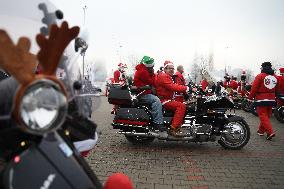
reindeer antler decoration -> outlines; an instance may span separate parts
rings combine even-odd
[[[79,27],[73,27],[69,29],[68,27],[68,23],[67,22],[63,22],[60,28],[56,25],[52,25],[50,31],[49,38],[47,38],[43,35],[41,34],[37,35],[36,39],[39,46],[40,46],[40,50],[37,55],[39,61],[42,66],[43,70],[43,74],[50,75],[55,75],[55,72],[60,60],[62,54],[64,50],[70,42],[72,40],[79,34]]]
[[[13,75],[21,84],[26,85],[35,79],[35,69],[37,60],[35,55],[34,55],[29,52],[31,44],[29,39],[25,37],[21,37],[16,45],[14,45],[10,37],[4,30],[0,30],[0,66],[6,71]],[[54,75],[57,67],[59,63],[60,58],[64,50],[73,38],[74,39],[79,33],[79,27],[73,27],[69,29],[67,22],[63,22],[60,28],[56,25],[52,25],[51,28],[49,38],[47,38],[41,34],[37,35],[36,39],[39,46],[40,46],[40,50],[37,55],[39,61],[43,68],[43,74],[48,75]]]
[[[14,76],[16,80],[23,84],[26,84],[33,80],[35,76],[34,71],[35,71],[36,63],[36,56],[30,53],[29,51],[31,44],[29,39],[25,37],[21,37],[18,41],[17,45],[14,45],[11,39],[7,33],[3,30],[0,30],[0,67]]]

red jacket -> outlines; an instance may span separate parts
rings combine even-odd
[[[177,92],[186,92],[187,88],[187,86],[185,86],[179,85],[174,83],[171,76],[165,73],[161,73],[163,74],[159,74],[158,79],[156,84],[157,96],[160,98],[161,102],[166,102],[164,101],[172,100],[174,97],[174,93]]]
[[[238,93],[242,95],[243,96],[245,96],[246,92],[245,85],[246,87],[246,82],[244,81],[239,81],[238,86]]]
[[[233,90],[237,90],[238,86],[238,83],[234,80],[232,80],[229,85],[229,87],[233,89]]]
[[[278,84],[276,85],[278,85],[277,89],[277,93],[280,94],[284,95],[284,76],[277,76]]]
[[[254,82],[253,82],[251,91],[249,97],[249,99],[251,99],[255,98],[256,102],[256,105],[263,106],[273,106],[275,102],[275,95],[277,84],[277,79],[275,75],[269,75],[265,73],[259,73],[255,78]]]
[[[186,84],[185,80],[182,74],[181,74],[178,70],[174,76],[174,83],[176,83],[176,84],[185,86]],[[184,96],[183,98],[183,93],[179,92],[176,92],[176,98],[181,98],[180,102],[182,99],[183,101]]]
[[[202,80],[201,85],[203,91],[205,91],[205,90],[208,85],[209,84],[207,80]]]
[[[226,79],[223,83],[223,87],[225,88],[229,87],[230,83],[230,81],[226,81]]]
[[[177,71],[174,78],[175,78],[175,83],[179,85],[186,85],[185,80],[183,76],[180,72]]]
[[[118,70],[117,69],[114,73],[114,78],[113,78],[115,83],[124,82],[126,81],[126,79],[124,75]]]
[[[137,87],[142,87],[146,85],[155,86],[155,74],[153,73],[154,74],[149,73],[149,72],[144,64],[138,64],[136,67],[136,71],[134,75],[134,85]],[[145,94],[150,94],[153,92],[150,90],[148,90],[143,93]]]

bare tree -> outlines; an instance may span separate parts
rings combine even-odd
[[[246,69],[246,79],[248,83],[251,83],[254,79],[255,75],[254,77],[254,74],[252,70],[248,69],[247,71]]]
[[[129,75],[133,75],[135,72],[135,68],[137,64],[138,64],[140,60],[137,56],[132,54],[133,55],[129,55],[128,57],[128,61],[127,63]]]
[[[195,83],[197,83],[197,78],[199,77],[200,73],[200,68],[198,64],[198,63],[195,62],[194,64],[193,62],[192,69],[190,72],[190,76],[194,82]]]
[[[209,71],[213,71],[214,69],[214,53],[212,52],[210,52],[208,56],[208,65]]]

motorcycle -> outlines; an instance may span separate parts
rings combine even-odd
[[[152,142],[156,139],[170,141],[206,142],[211,141],[218,141],[221,146],[227,149],[241,149],[247,144],[250,138],[250,128],[244,119],[239,116],[225,113],[227,110],[234,107],[233,102],[228,97],[223,95],[219,96],[205,96],[197,95],[196,100],[191,100],[187,107],[186,114],[184,118],[184,122],[181,128],[183,136],[181,137],[176,137],[168,135],[165,139],[150,131],[156,130],[153,127],[152,117],[150,111],[152,105],[139,101],[139,97],[147,87],[147,86],[138,89],[140,93],[137,92],[137,88],[125,85],[123,86],[114,84],[110,86],[108,98],[108,102],[111,104],[117,105],[118,109],[112,123],[113,129],[119,129],[118,133],[124,135],[128,141],[134,144],[148,144]],[[164,124],[167,128],[169,130],[174,113],[164,109]]]
[[[6,48],[2,48],[2,54],[5,58],[0,63],[2,67],[15,77],[4,80],[9,86],[9,82],[15,78],[19,83],[18,91],[15,93],[11,113],[1,116],[1,157],[7,163],[2,171],[2,188],[102,188],[101,184],[91,169],[72,144],[62,138],[57,131],[65,120],[68,108],[67,92],[63,83],[58,80],[54,75],[58,64],[64,49],[69,43],[79,32],[79,27],[74,27],[69,29],[67,22],[63,22],[60,28],[53,24],[49,39],[45,38],[42,34],[37,37],[38,43],[41,48],[37,56],[39,61],[43,67],[43,74],[37,75],[33,72],[36,60],[34,55],[29,53],[29,39],[21,38],[18,43],[25,40],[21,47],[14,45],[7,33],[1,30],[2,44]],[[27,49],[23,52],[19,48]],[[64,33],[64,38],[60,36]],[[37,179],[34,179],[35,174]]]
[[[274,111],[274,115],[279,122],[284,123],[284,95],[281,95],[277,96],[277,99],[279,102],[275,108]]]

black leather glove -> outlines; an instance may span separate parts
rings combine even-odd
[[[189,100],[190,95],[188,93],[184,93],[184,100],[187,101]]]

